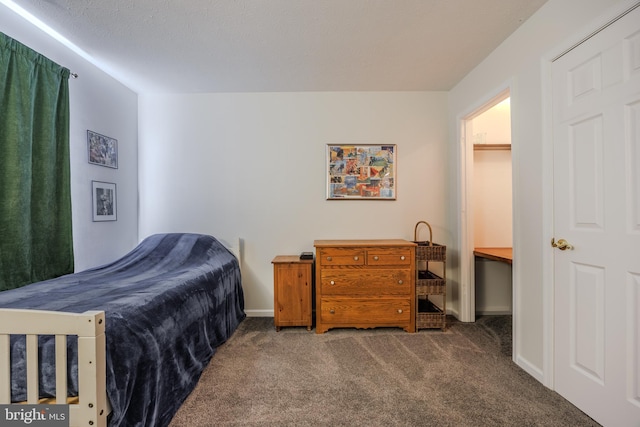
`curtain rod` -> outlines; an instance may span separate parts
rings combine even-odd
[[[76,79],[78,78],[78,74],[76,73],[70,72],[70,77],[74,78],[72,79]]]

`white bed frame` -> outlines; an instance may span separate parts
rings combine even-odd
[[[102,427],[107,425],[106,417],[111,411],[106,392],[105,314],[101,311],[89,311],[80,314],[35,310],[9,309],[0,309],[0,404],[11,404],[11,387],[10,334],[26,335],[27,400],[26,404],[37,404],[42,403],[39,398],[38,335],[55,335],[56,371],[56,395],[55,402],[45,402],[49,404],[69,404],[70,426],[97,426]],[[78,399],[71,404],[67,399],[67,335],[78,335]]]
[[[19,309],[0,309],[0,404],[11,404],[11,382],[10,335],[26,335],[27,401],[21,403],[32,404],[69,404],[70,427],[107,427],[107,417],[111,410],[106,391],[106,360],[105,315],[103,311],[89,311],[82,313],[71,313],[50,311]],[[38,335],[55,335],[56,371],[56,398],[44,401],[39,398]],[[67,398],[67,350],[66,339],[67,335],[78,335],[78,398],[72,400]],[[239,239],[232,245],[220,240],[237,258],[242,268],[241,247],[241,240]]]

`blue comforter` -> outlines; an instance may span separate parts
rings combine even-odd
[[[228,339],[245,316],[243,294],[238,260],[214,237],[195,234],[163,234],[149,237],[127,255],[111,264],[0,293],[0,308],[22,308],[81,313],[88,310],[104,310],[106,315],[107,393],[112,406],[109,426],[166,426],[195,385],[218,346]],[[54,395],[55,383],[54,379],[53,350],[41,349],[41,393]],[[19,373],[24,367],[14,363],[12,369],[12,394],[14,401],[27,399],[22,380],[18,381]],[[24,351],[24,339],[13,339],[12,344],[12,360],[16,361]],[[69,391],[77,390],[77,368],[72,360],[69,373]],[[75,344],[69,340],[70,354],[77,358]]]

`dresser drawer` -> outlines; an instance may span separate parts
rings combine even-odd
[[[328,248],[326,249],[320,249],[317,259],[317,263],[321,266],[356,266],[365,264],[366,251],[361,248]]]
[[[320,272],[320,283],[322,295],[342,295],[365,296],[377,296],[396,295],[409,297],[412,293],[412,270],[408,269],[401,270],[397,269],[325,269]]]
[[[405,298],[374,299],[368,298],[323,298],[321,305],[321,321],[332,324],[361,325],[367,324],[378,325],[391,324],[396,325],[410,322],[412,311],[410,305],[410,300]]]
[[[366,262],[367,266],[410,266],[412,262],[412,251],[408,249],[388,248],[390,249],[378,248],[367,250]]]

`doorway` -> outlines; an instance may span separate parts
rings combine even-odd
[[[511,253],[513,235],[512,228],[512,184],[513,180],[511,156],[511,124],[510,91],[505,89],[461,120],[463,185],[462,194],[464,208],[462,213],[461,278],[463,283],[467,282],[466,297],[461,300],[461,321],[475,321],[477,315],[499,315],[512,314],[513,304]]]

